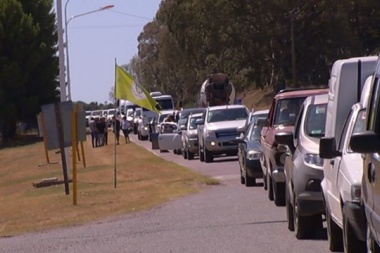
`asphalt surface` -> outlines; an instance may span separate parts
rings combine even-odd
[[[267,197],[267,193],[261,185],[248,188],[240,184],[240,178],[237,157],[219,158],[212,163],[202,163],[197,159],[189,161],[171,153],[165,153],[153,152],[156,154],[194,170],[219,179],[222,184],[208,187],[200,193],[173,200],[165,204],[146,211],[139,212],[115,219],[111,219],[80,226],[29,234],[7,238],[0,238],[0,252],[92,252],[203,252],[292,252],[296,253],[313,252],[329,252],[325,228],[317,232],[315,239],[307,240],[297,240],[292,232],[287,230],[285,208],[275,206]],[[150,141],[139,141],[131,134],[131,140],[150,149]]]

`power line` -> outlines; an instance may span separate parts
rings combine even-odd
[[[140,16],[127,13],[119,11],[113,10],[109,10],[110,12],[114,12],[122,15],[129,16],[142,19],[151,21],[154,19],[145,17]]]

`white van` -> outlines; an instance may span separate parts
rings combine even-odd
[[[344,245],[349,252],[361,252],[360,247],[363,247],[361,226],[356,223],[360,213],[360,206],[352,204],[357,200],[353,194],[358,192],[358,182],[361,182],[361,174],[356,172],[363,169],[358,159],[359,168],[352,168],[353,164],[346,164],[350,167],[343,168],[352,155],[348,144],[349,140],[347,134],[351,135],[354,130],[358,117],[364,116],[359,113],[364,107],[369,94],[372,77],[375,70],[378,56],[370,56],[368,57],[360,57],[341,60],[336,61],[333,66],[329,83],[329,96],[325,129],[325,135],[320,142],[320,157],[324,159],[323,166],[324,177],[321,184],[326,211],[326,218],[328,230],[328,235],[329,247],[331,251],[338,251],[343,250]],[[345,236],[345,242],[343,245],[343,236]]]

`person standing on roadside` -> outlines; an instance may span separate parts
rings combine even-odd
[[[131,126],[129,122],[129,120],[128,122],[125,115],[122,119],[121,126],[121,128],[123,132],[125,138],[125,142],[128,143],[130,143],[129,135],[129,131]]]
[[[92,146],[93,148],[97,146],[97,135],[98,133],[95,120],[93,117],[91,117],[89,123],[90,132],[91,136],[91,140]]]
[[[113,120],[113,131],[115,135],[116,139],[116,144],[119,145],[120,132],[121,126],[120,118],[120,114],[118,113],[116,118],[114,115]]]

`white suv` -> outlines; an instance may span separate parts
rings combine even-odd
[[[361,96],[361,101],[353,105],[344,124],[340,140],[337,148],[335,138],[331,137],[321,139],[320,146],[320,154],[322,158],[331,159],[332,170],[325,171],[323,180],[321,184],[324,196],[328,229],[328,239],[331,251],[337,251],[354,252],[366,252],[366,226],[364,210],[361,201],[361,191],[363,172],[363,160],[360,153],[355,153],[351,150],[350,143],[351,135],[365,132],[366,114],[365,108],[367,104],[372,84],[372,77],[369,77],[364,86]]]
[[[323,160],[319,156],[319,139],[324,136],[328,97],[328,94],[307,97],[304,101],[295,124],[294,132],[280,132],[275,135],[275,139],[279,144],[286,145],[288,149],[284,167],[286,180],[285,189],[285,200],[287,216],[288,229],[295,232],[298,239],[312,238],[318,229],[323,227],[322,222],[322,216],[325,212],[323,201],[322,192],[320,184],[323,178]]]

